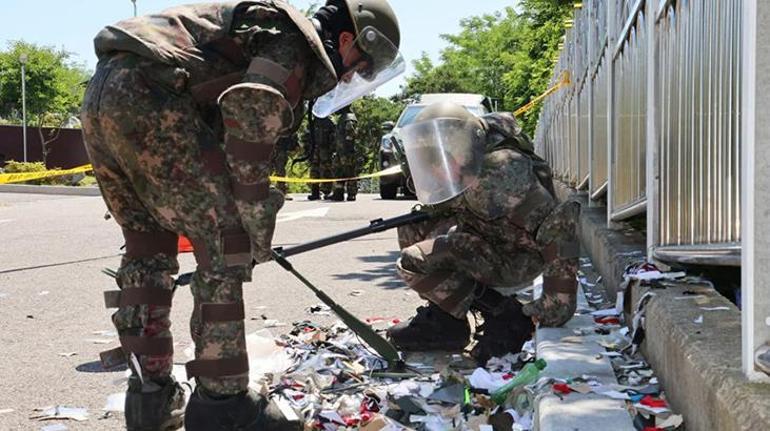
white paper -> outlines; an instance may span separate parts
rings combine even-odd
[[[620,316],[620,313],[617,308],[613,308],[594,311],[591,314],[592,316],[597,317]]]
[[[51,424],[53,425],[48,425],[41,428],[41,431],[65,431],[69,429],[64,425],[62,424]]]
[[[0,415],[5,414],[11,413],[16,410],[9,408],[5,408],[7,409],[0,409]]]
[[[696,324],[702,324],[704,320],[703,317],[703,315],[701,315],[693,321]]]
[[[84,408],[75,408],[60,406],[53,407],[49,407],[40,409],[36,409],[36,411],[40,412],[39,416],[32,417],[40,420],[59,419],[71,419],[77,421],[84,421],[88,419],[88,411]]]
[[[108,396],[105,407],[101,410],[109,412],[124,412],[125,404],[126,392],[120,392]]]
[[[491,392],[495,391],[506,384],[506,380],[503,379],[504,373],[490,373],[482,368],[477,368],[469,378],[469,382],[472,387],[478,389],[485,389]]]
[[[623,400],[630,400],[630,398],[628,394],[621,392],[613,390],[608,390],[601,392],[595,390],[595,393],[614,399]]]
[[[729,307],[725,306],[720,306],[716,307],[699,307],[703,310],[706,311],[729,311],[730,309]]]

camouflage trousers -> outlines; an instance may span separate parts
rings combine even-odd
[[[310,177],[314,179],[328,179],[332,178],[334,174],[333,163],[333,150],[328,146],[323,145],[321,143],[317,144],[311,161],[310,170]],[[332,193],[332,183],[326,182],[327,183],[311,184],[311,190],[317,193],[321,192],[327,195]]]
[[[401,253],[396,267],[402,279],[423,298],[437,305],[457,318],[463,318],[475,300],[475,294],[483,291],[483,287],[516,289],[526,287],[540,274],[574,280],[577,269],[577,257],[545,259],[544,246],[539,245],[536,238],[524,231],[511,228],[509,236],[502,242],[491,242],[479,235],[463,230],[463,220],[452,216],[444,216],[413,225],[404,226],[397,229]],[[569,240],[570,232],[560,230],[550,224],[546,227],[546,240]],[[574,296],[566,299],[570,304],[560,309],[574,312]]]
[[[118,271],[117,282],[123,294],[129,289],[154,292],[175,290],[172,275],[177,273],[176,238],[179,233],[195,240],[196,258],[203,252],[210,257],[204,268],[198,258],[198,268],[192,280],[192,292],[195,306],[190,322],[196,360],[207,361],[244,359],[246,352],[243,315],[211,320],[202,318],[203,305],[242,304],[242,283],[251,279],[250,265],[228,266],[224,254],[224,232],[245,227],[248,222],[241,220],[232,195],[229,173],[208,168],[202,153],[207,146],[215,151],[221,148],[221,141],[201,117],[191,96],[167,86],[173,79],[158,83],[154,78],[166,74],[173,74],[175,70],[126,54],[121,54],[99,65],[87,89],[82,114],[83,131],[87,149],[102,195],[109,210],[123,230],[127,245],[129,237],[171,238],[173,248],[168,243],[154,252],[152,244],[138,257],[127,252]],[[141,372],[146,378],[155,379],[170,375],[173,360],[169,303],[162,305],[133,304],[121,306],[111,317],[120,335],[124,350],[129,350],[122,337],[131,336],[162,343],[170,348],[138,354]],[[198,377],[198,383],[210,391],[221,394],[233,394],[246,390],[248,383],[248,370],[235,374]],[[281,194],[272,188],[270,199],[276,212],[282,203]],[[272,237],[272,230],[265,236]]]
[[[338,151],[335,162],[335,178],[350,178],[358,176],[358,161],[356,155],[351,149],[347,151]],[[350,196],[356,196],[358,191],[358,180],[351,180],[349,181],[338,181],[334,183],[334,189],[346,192]]]
[[[288,151],[278,149],[273,152],[271,163],[272,169],[276,176],[285,177],[287,173],[286,167],[289,160],[289,155]],[[283,182],[279,182],[276,184],[276,188],[281,191],[284,195],[288,193],[288,183]]]

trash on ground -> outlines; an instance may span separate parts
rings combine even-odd
[[[32,416],[31,419],[35,419],[43,421],[45,420],[68,419],[79,421],[84,421],[88,419],[88,413],[86,408],[76,408],[60,406],[55,406],[53,407],[47,407],[35,409],[36,415]]]
[[[105,406],[101,409],[106,412],[124,412],[125,406],[126,392],[121,392],[110,395],[107,399]]]
[[[11,413],[15,411],[16,410],[9,408],[5,408],[7,409],[0,409],[0,415],[5,414]]]
[[[66,358],[71,357],[77,355],[77,352],[60,352],[62,353],[58,353],[58,355]]]
[[[69,428],[62,424],[51,424],[53,425],[48,425],[41,428],[41,431],[65,431]]]

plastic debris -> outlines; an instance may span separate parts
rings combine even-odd
[[[10,408],[6,408],[4,409],[0,409],[0,415],[5,414],[11,413],[15,411],[15,410]]]
[[[126,392],[121,392],[110,395],[107,399],[105,406],[101,409],[106,412],[124,412],[125,404]]]
[[[60,406],[56,406],[52,407],[47,407],[35,409],[36,415],[31,417],[31,419],[44,420],[65,419],[69,419],[77,421],[84,421],[88,419],[88,411],[84,408],[75,408]]]
[[[48,425],[41,428],[41,431],[65,431],[69,428],[62,424],[51,424],[53,425]]]

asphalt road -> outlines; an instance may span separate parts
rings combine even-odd
[[[104,221],[105,206],[100,198],[9,194],[0,193],[0,430],[37,430],[57,422],[41,422],[30,419],[36,408],[58,405],[89,409],[89,420],[82,422],[60,421],[71,430],[122,430],[122,414],[100,419],[107,397],[121,390],[114,382],[124,376],[125,371],[105,372],[98,363],[98,352],[118,346],[110,319],[110,312],[103,307],[102,291],[115,288],[112,281],[100,272],[103,267],[117,268],[122,238],[114,221]],[[394,264],[397,254],[396,231],[389,231],[290,258],[296,268],[359,317],[408,317],[420,302],[418,297],[406,289],[395,273]],[[394,216],[407,212],[415,201],[383,201],[372,195],[359,195],[359,201],[350,203],[310,202],[295,194],[296,201],[288,202],[280,214],[274,245],[291,245],[366,225],[371,219]],[[331,323],[332,317],[309,315],[306,309],[320,303],[313,294],[277,265],[269,262],[254,269],[254,281],[245,286],[247,333],[264,328],[263,317],[288,322],[309,319],[319,323]],[[172,316],[177,362],[181,364],[187,360],[184,350],[192,344],[187,328],[193,300],[187,289],[179,289],[175,297]],[[192,255],[179,256],[182,272],[194,269]],[[289,329],[284,327],[271,329],[275,333]]]

